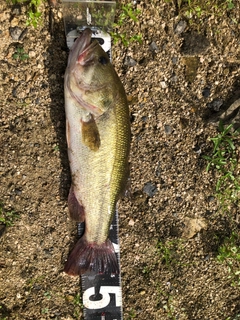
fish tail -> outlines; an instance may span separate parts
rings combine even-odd
[[[103,244],[88,243],[84,235],[78,241],[69,256],[64,268],[64,271],[69,275],[74,276],[78,276],[84,273],[93,272],[97,274],[119,274],[119,269],[118,264],[116,256],[112,242],[108,238]]]

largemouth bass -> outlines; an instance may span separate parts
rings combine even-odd
[[[69,214],[72,219],[81,222],[85,221],[85,233],[78,241],[69,256],[64,269],[67,274],[76,276],[86,272],[107,273],[118,273],[118,265],[112,242],[108,238],[109,229],[120,196],[124,191],[128,175],[128,159],[130,144],[130,131],[129,110],[124,89],[122,84],[110,61],[108,56],[96,40],[91,41],[91,29],[85,29],[71,48],[64,80],[65,105],[66,121],[66,131],[68,151],[72,181],[68,199]]]

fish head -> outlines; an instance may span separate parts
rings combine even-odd
[[[75,42],[69,55],[67,77],[68,75],[68,88],[73,93],[72,96],[80,103],[82,107],[87,109],[87,111],[96,116],[101,115],[114,106],[117,97],[122,87],[122,85],[111,63],[108,55],[102,48],[96,39],[91,39],[91,29],[85,29],[79,38]]]

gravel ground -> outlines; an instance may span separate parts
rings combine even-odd
[[[217,135],[217,128],[209,122],[240,97],[240,75],[239,71],[240,55],[240,32],[239,1],[233,0],[234,8],[229,10],[211,8],[200,17],[185,18],[188,8],[184,4],[179,8],[170,1],[154,0],[150,1],[135,1],[135,7],[141,10],[137,22],[129,21],[118,30],[131,35],[142,33],[143,43],[131,43],[127,48],[120,44],[113,45],[113,63],[125,87],[130,105],[132,129],[132,140],[130,161],[131,181],[129,196],[119,202],[123,302],[125,319],[232,320],[240,319],[240,278],[232,276],[227,263],[219,263],[216,257],[225,238],[230,236],[233,230],[239,238],[239,204],[222,211],[214,194],[217,177],[212,172],[206,173],[206,161],[201,157],[211,151],[212,144],[209,138]],[[70,182],[70,174],[66,149],[63,80],[68,55],[66,47],[61,4],[51,8],[47,1],[42,4],[43,22],[36,28],[26,26],[26,6],[13,6],[0,0],[0,77],[1,81],[0,110],[1,114],[0,197],[2,214],[18,215],[12,226],[1,225],[0,288],[0,319],[82,319],[81,300],[79,296],[79,279],[63,274],[63,265],[76,238],[76,226],[68,219],[67,198]],[[240,270],[240,261],[233,261],[234,270]],[[220,7],[225,1],[218,1]]]

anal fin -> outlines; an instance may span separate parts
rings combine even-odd
[[[85,213],[84,208],[78,201],[75,195],[73,185],[71,185],[71,186],[68,197],[68,203],[69,215],[72,220],[79,222],[83,222],[85,219]]]

